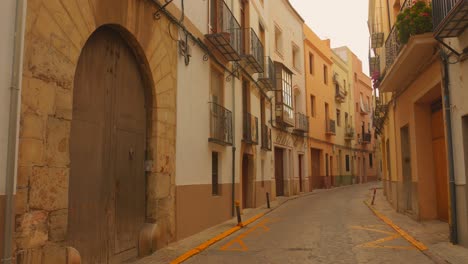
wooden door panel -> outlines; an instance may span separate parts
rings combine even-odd
[[[275,148],[275,172],[276,192],[276,196],[283,196],[284,194],[284,181],[283,156],[283,152],[281,149]]]
[[[109,43],[108,36],[104,31],[91,37],[84,48],[80,57],[75,76],[73,100],[73,119],[71,124],[70,147],[70,163],[68,236],[68,242],[79,251],[82,257],[83,263],[105,263],[108,259],[108,237],[109,227],[108,223],[110,190],[109,186],[110,180],[109,176],[106,172],[108,129],[108,120],[106,116],[109,112],[108,92],[113,83],[113,76],[108,71],[112,63],[109,54],[106,50]]]
[[[121,41],[119,48],[116,52],[118,57],[115,63],[116,78],[115,89],[114,121],[113,140],[116,147],[112,164],[115,180],[115,213],[114,224],[115,228],[114,239],[114,252],[117,254],[136,247],[138,234],[145,220],[145,174],[144,169],[146,133],[146,116],[144,88],[138,64],[134,55],[125,42]]]
[[[73,116],[70,143],[71,166],[70,175],[68,238],[70,244],[78,249],[84,263],[109,263],[117,253],[136,248],[138,234],[145,219],[145,176],[144,167],[146,140],[146,116],[144,88],[138,64],[131,50],[119,34],[108,28],[100,28],[92,35],[83,49],[77,68],[74,86]]]
[[[443,116],[442,111],[437,111],[432,114],[432,144],[433,152],[434,168],[436,189],[437,201],[437,207],[438,215],[439,219],[448,222],[448,208],[449,204],[448,189],[448,172],[446,154],[445,137],[444,133]]]
[[[132,133],[120,130],[117,134],[117,143],[116,150],[117,156],[115,160],[115,249],[115,253],[119,253],[136,247],[138,234],[144,222],[145,210],[145,197],[144,156],[144,141],[140,140],[144,138],[144,134]]]

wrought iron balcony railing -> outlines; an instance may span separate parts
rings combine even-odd
[[[301,113],[296,113],[295,116],[295,126],[294,130],[300,132],[308,132],[309,130],[309,120],[307,116],[305,114]]]
[[[436,36],[442,38],[452,37],[456,37],[460,35],[467,28],[468,24],[468,0],[432,0],[433,24],[433,28]]]
[[[371,134],[370,132],[368,133],[363,133],[362,138],[362,139],[361,143],[363,144],[367,144],[371,142]]]
[[[347,126],[345,132],[345,140],[351,140],[353,139],[355,135],[355,131],[353,127],[349,126]]]
[[[254,116],[249,113],[244,113],[243,124],[243,140],[246,142],[250,144],[258,144],[258,118]]]
[[[211,0],[210,23],[210,32],[206,36],[208,39],[228,61],[239,61],[240,59],[242,39],[242,33],[239,22],[236,19],[232,12],[223,0]]]
[[[223,145],[232,145],[233,141],[232,134],[232,112],[220,105],[212,102],[209,103],[210,111],[210,134],[209,141],[212,142]]]
[[[337,134],[336,133],[336,124],[335,120],[328,119],[327,121],[326,119],[326,134],[333,135]]]
[[[251,74],[256,73],[262,73],[264,70],[264,49],[263,45],[255,32],[252,28],[242,29],[242,35],[244,39],[244,45],[245,45],[242,49],[242,60],[241,65],[245,70]]]
[[[272,134],[271,130],[267,125],[263,124],[262,127],[261,147],[262,149],[270,151],[272,150]]]
[[[396,26],[394,25],[389,35],[386,40],[385,45],[385,64],[386,70],[388,70],[394,62],[401,50],[402,46],[399,41],[398,38],[398,32]]]
[[[265,57],[266,62],[265,65],[263,73],[260,73],[258,77],[258,81],[257,81],[261,88],[267,91],[269,91],[274,90],[276,86],[275,69],[275,65],[270,57]]]

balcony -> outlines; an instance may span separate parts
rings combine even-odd
[[[251,144],[257,145],[258,143],[258,118],[254,116],[249,113],[244,113],[243,124],[243,139],[246,143]]]
[[[261,148],[264,150],[271,151],[272,149],[272,134],[271,130],[268,126],[264,124],[262,127]]]
[[[336,135],[336,124],[335,120],[331,120],[330,119],[326,120],[326,134],[329,135]]]
[[[371,134],[370,132],[368,133],[363,133],[362,137],[361,144],[367,144],[371,143]]]
[[[345,140],[349,140],[348,141],[353,139],[355,135],[355,131],[354,128],[348,125],[345,130],[345,137],[344,135]]]
[[[301,113],[296,113],[295,116],[295,126],[294,131],[302,133],[310,131],[309,130],[309,120],[307,116],[305,114]]]
[[[362,115],[366,115],[370,114],[371,110],[369,104],[367,102],[363,102],[363,101],[361,98],[360,105],[360,114]]]
[[[336,83],[335,86],[335,100],[340,103],[346,102],[345,101],[347,93],[344,89],[342,89],[340,85]]]
[[[408,86],[419,74],[421,65],[424,65],[430,61],[437,45],[437,41],[434,38],[432,33],[425,33],[411,36],[406,44],[402,45],[398,39],[398,30],[394,24],[385,42],[385,70],[382,75],[385,76],[379,84],[379,88],[381,92],[393,92],[398,89],[402,89]],[[406,0],[403,4],[400,12],[412,6],[412,0]]]
[[[373,33],[371,36],[371,48],[374,49],[379,48],[383,46],[384,38],[384,33],[382,32],[376,32],[378,33]]]
[[[222,145],[232,145],[233,141],[232,134],[232,113],[228,110],[222,106],[212,102],[209,103],[210,111],[210,133],[209,142],[216,143]]]
[[[275,72],[275,65],[271,59],[270,57],[265,57],[266,61],[263,73],[259,74],[257,82],[260,87],[265,91],[270,91],[274,90],[276,85]]]
[[[441,38],[457,37],[467,28],[468,24],[468,0],[432,0],[433,14],[433,26],[434,32],[436,37]]]
[[[224,0],[212,0],[212,9],[210,15],[210,33],[205,36],[211,44],[216,48],[227,61],[237,61],[241,60],[240,53],[241,53],[242,35],[240,25],[229,8],[225,3]]]
[[[292,107],[282,103],[276,103],[275,106],[275,111],[276,123],[277,123],[282,126],[288,127],[292,127],[295,125],[294,114]]]
[[[249,74],[260,73],[264,72],[264,49],[263,45],[255,32],[251,27],[247,29],[242,29],[242,35],[245,43],[242,47],[242,51],[241,58],[242,58],[241,65]]]

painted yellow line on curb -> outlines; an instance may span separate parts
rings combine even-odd
[[[257,220],[265,215],[265,213],[261,213],[235,227],[231,228],[224,232],[209,240],[190,250],[185,253],[169,263],[174,264],[178,264],[183,262],[205,250],[210,246],[223,239],[236,232],[242,228],[243,227],[248,225]]]
[[[384,222],[391,227],[409,242],[417,248],[422,251],[424,251],[428,249],[424,244],[414,238],[398,226],[395,224],[388,218],[384,215],[379,212],[372,206],[366,201],[363,202],[370,208],[370,209],[374,214]]]

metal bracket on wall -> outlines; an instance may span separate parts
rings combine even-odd
[[[168,5],[174,1],[172,0],[165,0],[165,4],[160,7],[153,15],[154,19],[159,20],[161,17],[161,13],[159,13],[167,7],[167,5]]]
[[[241,68],[239,64],[240,63],[234,62],[233,61],[232,70],[226,78],[226,81],[229,82],[233,79],[231,78],[234,77],[239,78],[240,76],[240,72]]]

